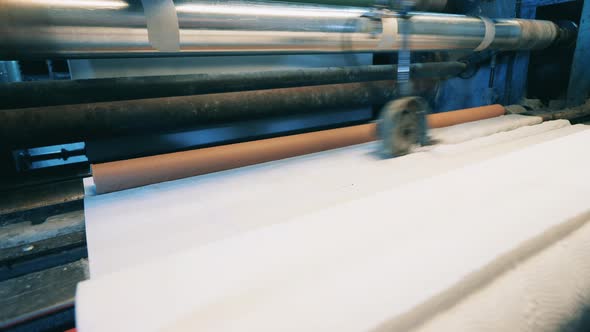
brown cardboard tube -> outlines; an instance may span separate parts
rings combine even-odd
[[[505,114],[505,110],[504,107],[498,104],[493,104],[495,105],[484,106],[453,111],[428,115],[428,123],[430,128],[438,128],[450,126],[462,123],[470,122],[490,118],[497,117]]]
[[[92,164],[92,171],[97,194],[112,192],[151,184],[257,164],[307,154],[369,142],[376,139],[376,127],[374,123],[273,138],[200,149],[98,164]],[[501,105],[492,105],[478,108],[428,115],[428,121],[431,128],[436,128],[470,121],[474,121],[499,116],[505,113]]]

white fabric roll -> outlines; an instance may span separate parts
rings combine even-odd
[[[584,258],[590,234],[586,227],[590,182],[584,175],[590,164],[590,155],[582,154],[590,141],[590,133],[585,126],[566,126],[543,133],[538,127],[560,124],[551,122],[499,134],[495,144],[491,144],[493,136],[482,138],[477,148],[473,141],[453,146],[439,146],[402,158],[372,163],[381,165],[354,168],[340,162],[368,156],[366,145],[327,154],[281,162],[281,167],[261,166],[193,182],[186,186],[151,186],[169,206],[168,218],[160,218],[160,239],[173,243],[182,230],[168,227],[180,202],[173,202],[167,192],[197,202],[201,196],[186,196],[198,185],[228,185],[215,206],[207,199],[208,213],[189,220],[196,224],[208,224],[202,231],[228,227],[231,231],[206,234],[187,248],[117,271],[98,275],[79,285],[76,308],[78,329],[82,332],[112,330],[171,331],[318,331],[407,330],[411,328],[473,330],[486,324],[506,330],[518,330],[524,326],[553,326],[566,322],[587,299],[590,267],[578,261]],[[293,196],[283,196],[275,189],[275,196],[294,198],[280,206],[261,199],[256,209],[253,202],[272,193],[252,186],[246,188],[233,180],[281,179],[285,167],[294,187],[282,187]],[[125,200],[127,210],[137,210],[139,202],[148,203],[151,192],[134,190],[137,200]],[[117,194],[99,196],[112,215],[121,210]],[[310,169],[305,175],[316,180],[325,175],[327,181],[310,181],[297,187],[297,170]],[[554,276],[572,283],[559,289]],[[195,214],[204,207],[196,202],[191,209]],[[253,199],[240,202],[245,190]],[[346,182],[354,183],[360,190],[350,190]],[[302,187],[308,188],[308,195],[297,195]],[[321,201],[313,207],[308,196]],[[510,277],[512,267],[521,279]],[[98,255],[90,249],[90,263]],[[268,219],[259,224],[253,223],[265,215]],[[495,304],[496,315],[487,312]],[[282,223],[272,216],[287,217]],[[145,232],[138,222],[136,232]],[[531,297],[517,301],[521,294]],[[176,235],[166,240],[164,233]],[[145,249],[155,243],[142,243]]]

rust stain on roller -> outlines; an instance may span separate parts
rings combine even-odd
[[[92,164],[92,171],[97,194],[102,194],[161,182],[210,173],[308,154],[364,143],[376,140],[376,123],[348,127],[280,137],[200,149],[98,164]],[[500,104],[481,107],[429,115],[428,122],[431,128],[437,128],[504,115],[504,109]]]

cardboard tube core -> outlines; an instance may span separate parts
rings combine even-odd
[[[308,154],[364,143],[377,140],[375,123],[361,125],[260,140],[165,154],[97,164],[91,166],[97,194],[106,193],[199,175],[210,173]],[[428,115],[428,123],[431,128],[437,128],[500,116],[506,112],[501,105],[492,105],[462,110]]]
[[[493,104],[495,105],[484,106],[459,110],[455,111],[432,114],[428,115],[428,123],[430,128],[437,128],[446,127],[458,124],[486,119],[500,116],[505,114],[505,110],[504,107],[498,104]]]

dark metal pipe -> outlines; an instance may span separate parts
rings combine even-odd
[[[265,90],[133,100],[6,110],[0,110],[0,141],[3,145],[14,148],[82,141],[90,139],[129,135],[148,132],[163,132],[217,123],[320,111],[324,109],[343,109],[384,103],[396,97],[395,81],[374,81],[376,82],[353,83]],[[414,87],[416,95],[431,90],[435,83],[424,80],[415,80]]]
[[[562,119],[574,121],[580,119],[590,117],[590,104],[585,104],[577,107],[569,108],[560,110],[548,111],[532,111],[524,112],[523,114],[536,116],[540,116],[544,121],[548,121],[553,120]]]
[[[394,78],[398,68],[394,65],[370,65],[368,66],[319,68],[298,69],[228,74],[205,74],[166,76],[112,78],[84,80],[23,82],[0,84],[0,109],[35,107],[137,99],[218,93],[321,85],[386,80]],[[467,66],[461,62],[442,62],[440,63],[422,63],[412,65],[411,69],[413,78],[444,78],[459,75]]]

